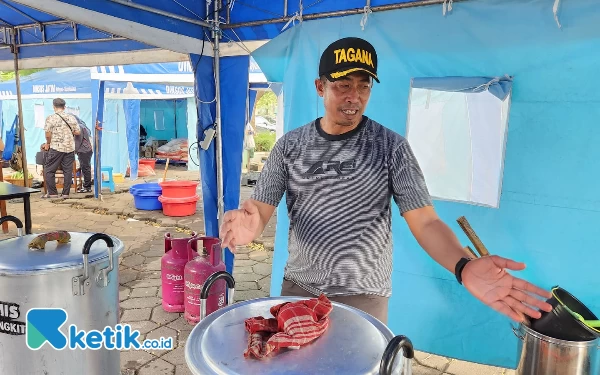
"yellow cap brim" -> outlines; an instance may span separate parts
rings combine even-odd
[[[362,68],[353,68],[342,71],[336,72],[334,72],[329,74],[329,77],[332,81],[337,80],[348,75],[349,74],[359,71],[363,71],[367,73],[371,76],[379,83],[381,83],[380,82],[376,74],[366,69]]]

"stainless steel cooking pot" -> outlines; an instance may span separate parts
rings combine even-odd
[[[242,355],[248,344],[248,335],[245,329],[245,319],[258,316],[272,317],[269,310],[274,305],[306,299],[299,297],[270,297],[251,300],[234,304],[213,312],[200,321],[194,328],[186,342],[185,355],[187,365],[193,374],[200,375],[225,374],[229,375],[246,374],[276,375],[293,374],[377,374],[384,375],[401,373],[411,374],[414,354],[412,344],[409,339],[403,336],[396,336],[380,321],[365,313],[352,307],[334,302],[327,331],[315,341],[297,350],[283,350],[276,355],[266,360],[247,359]],[[403,359],[395,363],[396,354],[403,349]]]
[[[78,375],[115,375],[120,373],[120,351],[102,348],[97,350],[68,349],[56,350],[47,341],[35,351],[27,347],[27,336],[41,333],[29,328],[26,321],[28,310],[35,308],[63,308],[67,313],[67,319],[60,330],[68,338],[69,326],[75,325],[78,331],[103,330],[106,326],[115,327],[119,318],[118,275],[118,257],[124,248],[123,243],[116,238],[102,234],[68,232],[70,239],[69,243],[47,242],[42,249],[30,249],[28,244],[39,235],[32,234],[0,241],[0,374],[29,375],[47,374]],[[23,224],[15,217],[2,217],[0,223],[13,220],[21,230]]]
[[[517,375],[596,375],[600,374],[600,338],[586,341],[569,341],[556,339],[537,332],[530,328],[528,324],[521,323],[518,327],[513,327],[513,331],[519,340],[518,345],[518,365],[516,371]]]

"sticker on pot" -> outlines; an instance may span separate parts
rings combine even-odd
[[[15,335],[24,335],[26,332],[26,325],[24,322],[14,321],[20,317],[20,307],[17,303],[6,302],[0,301],[0,333],[4,334]]]

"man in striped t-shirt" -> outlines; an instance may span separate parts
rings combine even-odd
[[[235,245],[245,245],[259,236],[285,193],[290,222],[288,247],[289,257],[285,268],[282,295],[314,297],[324,293],[332,300],[351,305],[387,322],[388,299],[391,294],[392,252],[391,220],[392,200],[396,203],[416,240],[433,259],[456,276],[474,296],[491,307],[517,321],[523,321],[526,314],[537,319],[541,314],[532,307],[549,311],[552,307],[534,296],[549,298],[550,293],[511,275],[504,269],[522,270],[523,264],[495,256],[469,260],[455,234],[437,217],[421,169],[406,139],[363,115],[373,87],[373,80],[377,81],[377,55],[372,45],[360,38],[344,38],[333,43],[323,52],[315,85],[324,102],[325,115],[304,126],[289,132],[277,141],[261,173],[251,199],[243,203],[241,209],[229,211],[225,214],[221,231],[223,245],[235,251]]]

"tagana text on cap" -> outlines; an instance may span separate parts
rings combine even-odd
[[[346,37],[338,40],[329,45],[322,54],[319,67],[319,76],[326,76],[328,80],[335,81],[349,74],[359,71],[363,71],[367,73],[379,82],[377,75],[377,55],[375,49],[370,43],[363,39],[354,37]]]

